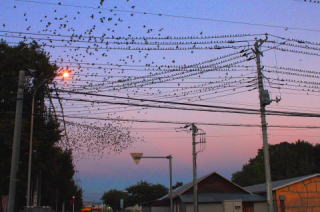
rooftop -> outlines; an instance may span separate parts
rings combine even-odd
[[[229,200],[234,200],[251,201],[249,202],[258,201],[265,201],[265,198],[259,195],[254,194],[234,193],[202,193],[198,194],[198,202],[201,203],[224,202],[222,201]],[[192,203],[193,201],[193,194],[183,194],[185,195],[181,195],[180,198],[183,202],[188,203]]]
[[[316,173],[317,174],[314,174],[303,176],[286,179],[275,181],[272,182],[272,190],[276,190],[283,187],[299,182],[313,177],[320,176],[320,174]],[[263,184],[258,184],[245,187],[244,188],[249,191],[253,193],[261,193],[266,192],[266,187],[265,183],[261,183]]]

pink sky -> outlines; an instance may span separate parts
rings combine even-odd
[[[57,30],[63,34],[70,35],[70,25],[79,35],[95,25],[94,36],[101,36],[104,32],[109,36],[152,36],[157,37],[159,32],[163,36],[206,36],[226,34],[240,34],[244,33],[255,34],[268,33],[290,38],[295,38],[319,42],[319,34],[320,22],[316,19],[319,15],[319,5],[298,1],[289,0],[285,1],[273,0],[265,1],[253,0],[187,0],[165,1],[161,0],[135,1],[117,0],[105,1],[105,10],[97,10],[85,8],[30,3],[21,1],[15,1],[16,6],[13,10],[14,1],[4,0],[0,7],[1,30],[26,32],[29,26],[29,32],[43,32],[46,23],[38,21],[46,16],[46,20],[52,22],[52,27],[45,33],[53,33],[54,29],[58,29],[60,22],[54,19],[68,14],[68,28]],[[143,160],[139,165],[135,165],[129,156],[129,152],[142,152],[146,155],[162,155],[172,154],[174,158],[174,181],[191,182],[191,134],[186,132],[176,132],[175,129],[184,126],[171,124],[121,123],[126,126],[131,126],[133,134],[144,139],[120,153],[105,154],[102,158],[94,158],[88,153],[84,158],[76,160],[77,180],[83,188],[85,199],[98,200],[104,191],[115,188],[123,189],[142,180],[168,185],[168,163],[163,160]],[[61,89],[71,89],[80,84],[104,80],[104,86],[118,78],[107,78],[109,76],[140,76],[147,73],[128,69],[123,71],[109,68],[103,71],[93,67],[92,63],[108,63],[145,66],[145,64],[161,65],[180,65],[197,63],[233,52],[232,50],[177,51],[155,51],[141,52],[110,50],[100,50],[93,54],[67,48],[46,48],[53,60],[59,58],[74,64],[76,59],[83,58],[83,62],[89,63],[88,68],[74,68],[73,79],[66,83],[57,81]],[[199,176],[213,171],[217,171],[228,178],[251,158],[255,156],[262,144],[260,128],[198,126],[207,133],[206,149],[198,157]],[[116,117],[131,119],[166,120],[173,121],[251,124],[260,124],[260,117],[256,115],[244,115],[159,109],[148,109],[136,111],[127,111],[114,105],[101,105],[77,102],[72,104],[64,101],[64,110],[66,115],[78,115],[103,118]],[[270,88],[273,82],[265,80],[265,86],[270,92],[272,98],[281,97],[281,103],[273,103],[267,109],[274,110],[308,112],[319,112],[319,94],[290,90]],[[282,66],[319,71],[319,57],[270,50],[266,52],[261,63],[266,66]],[[237,90],[226,96],[210,95],[211,99],[193,101],[194,103],[235,107],[258,108],[258,90],[236,94]],[[319,130],[301,129],[279,129],[269,128],[269,143],[275,144],[285,141],[294,142],[301,138],[315,144],[319,142]],[[204,74],[198,79],[175,81],[184,86],[191,85],[186,82],[208,82],[205,77],[226,79],[226,76],[240,77],[245,74],[255,77],[255,63],[252,61],[245,64],[254,66],[243,72],[211,72]],[[267,118],[269,125],[311,125],[320,126],[318,118],[268,117]],[[158,89],[143,88],[135,90],[108,91],[103,94],[145,98],[145,92],[153,92],[157,94],[147,98],[159,99]],[[110,13],[109,9],[132,10],[132,6],[138,11],[204,18],[205,20],[190,18],[174,18],[165,16],[136,14],[116,12]],[[67,0],[62,3],[95,7],[100,1],[77,1]],[[99,12],[107,17],[112,16],[113,20],[102,24],[98,18],[92,19],[91,15],[99,16]],[[279,74],[264,74],[268,77],[300,80],[301,77],[290,77]],[[105,78],[93,77],[83,78],[85,74],[101,75]],[[175,84],[163,83],[158,86],[178,86]],[[17,43],[18,39],[4,37],[9,41]],[[25,21],[24,13],[28,13],[29,22]],[[249,24],[233,24],[229,22],[244,22]],[[160,89],[161,92],[170,92],[170,89]],[[310,78],[309,81],[318,82],[318,79]],[[264,25],[276,25],[281,27],[268,27]],[[121,18],[123,22],[114,22]],[[78,120],[68,119],[66,120],[82,122]],[[171,98],[173,102],[179,98]],[[79,134],[79,142],[83,142]],[[103,58],[102,53],[108,54]],[[80,91],[89,91],[84,88]]]

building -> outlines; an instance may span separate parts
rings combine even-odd
[[[198,200],[199,212],[267,212],[267,207],[265,197],[253,193],[237,185],[215,172],[211,173],[198,179]],[[178,188],[173,191],[174,208],[174,212],[193,212],[193,183],[188,183]],[[170,212],[170,204],[169,197],[168,195],[143,206],[143,212]]]
[[[314,174],[310,175],[281,180],[272,182],[272,186],[274,201],[277,212],[320,212],[320,174]],[[244,188],[251,192],[256,194],[266,196],[266,188],[265,184],[259,184],[246,187]]]
[[[92,212],[96,211],[103,212],[107,211],[111,212],[112,210],[111,208],[107,206],[102,203],[85,202],[83,202],[83,208],[79,211],[94,211]]]

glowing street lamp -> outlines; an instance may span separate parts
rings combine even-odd
[[[66,79],[70,77],[70,73],[66,71],[65,72],[64,71],[62,75],[64,79]]]
[[[72,73],[73,71],[67,67],[65,68],[60,68],[58,71],[58,77],[60,77],[63,79],[61,80],[66,80],[72,77]]]

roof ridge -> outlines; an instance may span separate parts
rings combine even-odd
[[[172,191],[173,198],[174,197],[175,197],[183,193],[187,190],[191,188],[193,186],[193,182],[191,182],[193,181],[189,182],[183,185],[178,187]],[[197,179],[197,183],[201,182],[204,179],[208,177],[213,174],[217,173],[218,172],[214,171],[210,173],[200,177],[200,178]],[[162,197],[158,199],[161,200],[162,200],[168,197],[169,197],[169,193],[165,195]],[[182,191],[179,191],[180,190]]]
[[[247,190],[243,187],[240,186],[228,179],[223,176],[217,172],[215,171],[212,172],[202,176],[201,177],[197,179],[197,183],[199,183],[204,180],[210,176],[214,174],[218,175],[220,177],[233,185],[239,188],[243,191],[249,193],[247,194],[251,194],[253,193]],[[193,182],[189,182],[185,184],[179,187],[178,187],[172,191],[173,198],[174,198],[182,194],[188,190],[189,189],[193,187]],[[161,200],[162,200],[169,197],[169,193],[164,196],[158,199]]]

